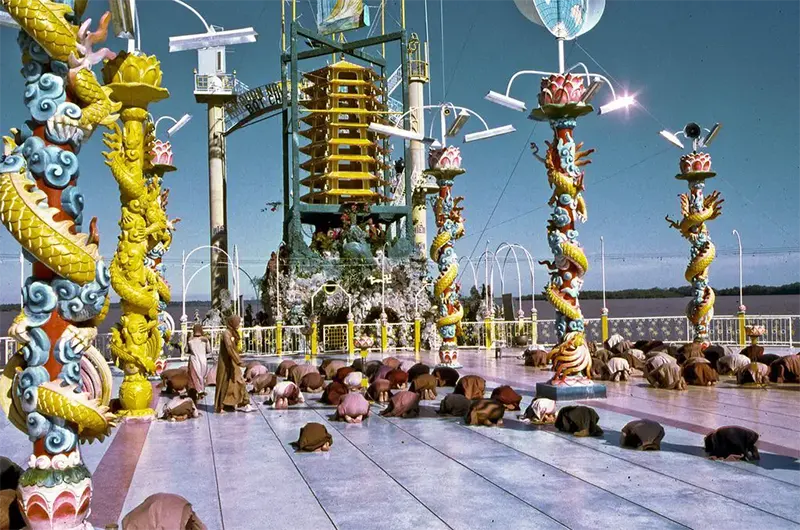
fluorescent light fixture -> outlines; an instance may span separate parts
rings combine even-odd
[[[702,141],[702,147],[708,147],[716,137],[720,130],[722,125],[721,123],[716,123],[711,129]]]
[[[135,39],[135,24],[136,0],[109,0],[109,4],[111,12],[113,30],[115,35],[120,38],[131,39]]]
[[[595,79],[588,87],[581,99],[581,102],[585,104],[589,104],[601,87],[603,83],[603,81],[599,79]]]
[[[492,102],[520,112],[526,112],[526,106],[524,102],[493,91],[490,91],[485,97],[485,99]]]
[[[493,137],[514,132],[516,130],[511,124],[503,126],[465,135],[464,142],[469,142]]]
[[[666,130],[663,130],[658,133],[668,141],[677,147],[683,149],[685,148],[679,138],[675,134],[670,132]]]
[[[170,137],[174,134],[184,126],[192,119],[192,115],[187,113],[183,115],[181,119],[177,121],[174,125],[167,130],[167,137]]]
[[[0,26],[12,28],[16,29],[20,28],[16,21],[12,18],[10,14],[4,11],[0,11]]]
[[[627,96],[627,95],[616,99],[600,107],[599,114],[605,114],[624,108],[626,108],[636,103],[634,96]]]
[[[437,144],[439,148],[441,145],[437,139],[429,137],[425,137],[420,141],[423,143],[432,147]]]
[[[451,137],[456,136],[470,118],[470,114],[465,110],[462,109],[457,115],[455,120],[447,131],[445,136]]]
[[[423,134],[421,133],[409,131],[404,129],[372,122],[368,127],[369,131],[381,134],[400,137],[406,139],[420,141],[424,140]]]
[[[258,34],[252,27],[247,28],[211,32],[200,34],[184,35],[169,38],[169,52],[176,52],[222,46],[235,45],[256,42]]]

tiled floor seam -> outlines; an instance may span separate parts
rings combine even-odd
[[[219,480],[214,449],[214,438],[212,433],[210,416],[208,416],[214,412],[205,412],[205,419],[208,431],[211,450],[212,465],[214,470],[215,487],[217,494],[218,507],[220,516],[221,528],[225,530],[225,519],[224,512],[222,508],[222,502],[219,484]],[[208,394],[204,400],[204,401],[208,406]],[[213,408],[213,401],[211,405]]]
[[[448,528],[452,529],[453,527],[448,524],[426,504],[395,478],[384,468],[362,450],[346,436],[342,430],[332,424],[319,410],[326,410],[311,406],[306,407],[319,416],[329,425],[353,447],[372,463],[394,482],[405,491],[421,505],[425,507],[430,513],[444,524]]]
[[[270,423],[261,406],[257,406],[258,411],[266,423],[273,435],[280,445],[286,455],[312,495],[334,528],[338,529],[339,527],[333,520],[323,505],[296,463],[276,432]]]
[[[395,421],[385,420],[409,436],[426,446],[437,452],[485,480],[491,484],[539,512],[555,522],[568,528],[565,524],[549,514],[488,478],[474,470],[457,459],[451,456],[411,433],[403,428]],[[595,485],[555,466],[532,457],[516,449],[491,438],[485,436],[471,429],[468,429],[456,423],[452,423],[471,432],[483,436],[491,441],[507,447],[521,454],[578,480],[618,498],[637,506],[659,517],[684,527],[686,526],[665,516],[636,503],[623,498],[605,489]]]

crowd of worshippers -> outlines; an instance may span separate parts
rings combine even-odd
[[[701,386],[711,386],[716,384],[721,376],[732,376],[739,385],[766,387],[770,383],[800,383],[800,354],[783,356],[764,353],[764,348],[756,343],[743,348],[739,353],[728,353],[722,346],[691,343],[680,345],[670,344],[655,340],[641,340],[634,343],[625,339],[616,333],[599,346],[593,342],[587,343],[592,357],[591,377],[596,380],[617,382],[629,380],[633,377],[644,377],[652,387],[684,391],[688,385]],[[534,347],[526,350],[522,355],[525,365],[548,369],[548,351]]]

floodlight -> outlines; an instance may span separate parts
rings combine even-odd
[[[433,141],[429,143],[429,148],[432,149],[439,149],[443,147],[443,144],[438,140],[433,139]]]
[[[702,141],[702,147],[708,147],[712,142],[715,138],[721,128],[721,123],[716,123],[711,129]]]
[[[580,101],[585,104],[589,104],[599,90],[603,83],[602,79],[596,78],[588,87],[584,93]]]
[[[369,131],[381,134],[400,137],[406,139],[420,141],[424,140],[423,134],[418,132],[414,132],[404,129],[372,122],[368,127]]]
[[[626,108],[636,103],[634,96],[627,96],[627,95],[616,99],[600,107],[599,114],[605,114],[624,108]]]
[[[174,125],[167,130],[167,137],[170,137],[184,126],[192,119],[192,114],[184,114],[181,119],[177,121]]]
[[[696,123],[690,121],[684,128],[683,132],[686,137],[695,140],[699,138],[702,132],[701,126]]]
[[[183,35],[169,38],[169,52],[176,52],[214,47],[242,44],[256,42],[258,34],[252,27],[247,28],[219,31],[213,31],[201,34]]]
[[[668,141],[677,147],[684,149],[685,147],[677,136],[677,135],[666,130],[663,130],[658,133]]]
[[[493,137],[514,132],[516,130],[511,124],[503,126],[465,135],[464,142],[469,142]]]
[[[524,102],[490,90],[485,97],[485,99],[492,102],[520,112],[526,112],[526,106]]]
[[[456,136],[470,118],[470,114],[465,110],[462,109],[457,116],[455,120],[447,131],[445,136],[451,137]]]
[[[19,27],[18,23],[12,18],[10,14],[4,11],[0,11],[0,26],[18,29]]]
[[[135,26],[136,0],[109,0],[109,4],[111,12],[113,29],[116,36],[120,38],[131,39],[135,39]]]

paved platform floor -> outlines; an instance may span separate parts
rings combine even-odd
[[[307,395],[306,405],[278,411],[262,405],[263,398],[254,397],[258,412],[212,414],[213,394],[201,407],[201,418],[181,423],[124,424],[106,442],[83,447],[83,455],[94,475],[95,487],[92,521],[98,528],[117,520],[153,492],[174,492],[188,498],[209,529],[413,529],[654,528],[800,528],[800,385],[784,385],[767,390],[739,388],[726,377],[715,388],[691,388],[685,392],[651,389],[641,377],[626,383],[608,383],[608,399],[584,402],[598,411],[605,434],[602,438],[575,438],[548,427],[536,427],[517,422],[517,412],[507,412],[504,427],[470,427],[461,418],[437,417],[438,401],[426,402],[418,419],[381,418],[375,405],[372,416],[361,426],[329,421],[334,409],[317,403],[318,395]],[[476,374],[487,379],[487,397],[493,387],[508,383],[524,396],[523,411],[532,398],[536,382],[546,380],[550,373],[524,366],[518,358],[488,359],[483,352],[463,352],[461,375]],[[758,464],[706,460],[701,443],[707,432],[723,425],[742,425],[760,433],[761,460]],[[660,452],[641,452],[619,448],[620,429],[630,420],[644,417],[660,421],[667,432]],[[324,423],[335,439],[330,453],[295,453],[289,444],[298,438],[300,427],[311,421]],[[23,464],[31,448],[26,438],[0,417],[0,453]],[[452,388],[440,389],[439,400]]]

